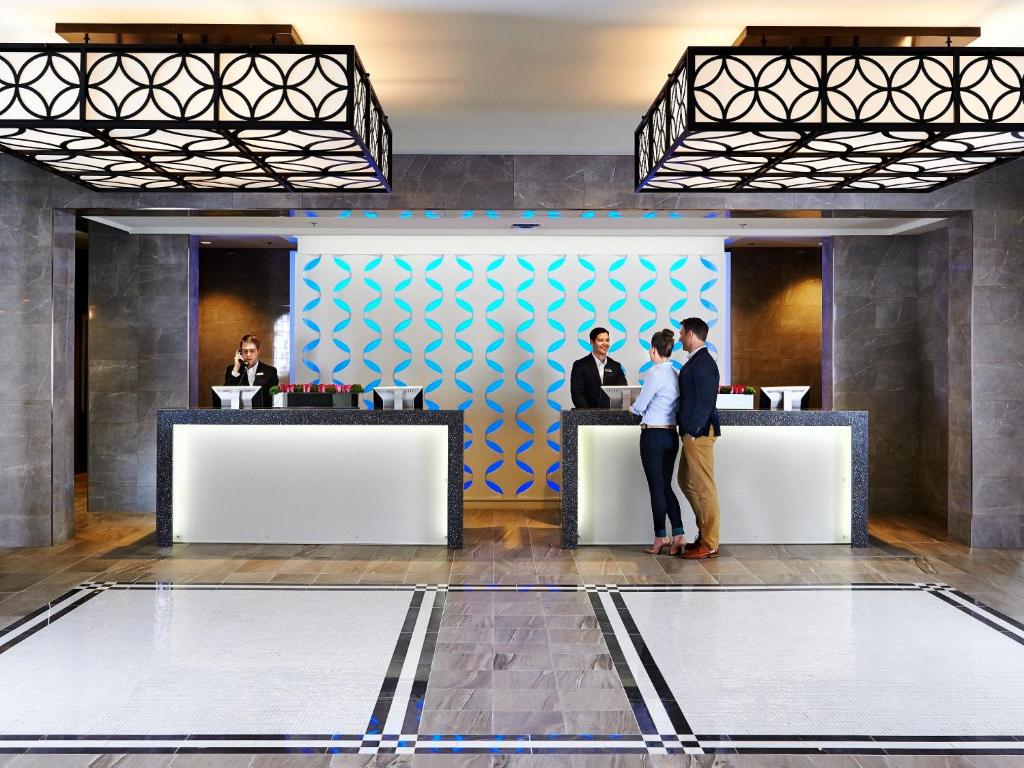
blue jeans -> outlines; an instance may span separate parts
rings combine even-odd
[[[673,474],[679,439],[675,429],[645,429],[641,431],[640,448],[641,459],[650,493],[655,536],[662,537],[666,535],[665,519],[667,515],[672,525],[672,535],[683,535],[683,529],[679,502],[672,487]]]

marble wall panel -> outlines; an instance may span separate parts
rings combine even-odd
[[[919,485],[917,477],[920,443],[918,416],[920,401],[918,389],[921,352],[917,334],[918,294],[916,238],[871,237],[833,238],[833,408],[870,411],[869,469],[870,485],[869,515],[883,511],[916,514],[919,504]]]
[[[189,403],[189,241],[187,236],[133,236],[102,225],[90,226],[89,290],[90,294],[88,435],[89,439],[89,509],[94,511],[149,512],[155,511],[155,412],[162,407],[187,407]]]
[[[971,383],[970,379],[971,345],[956,346],[955,334],[972,325],[970,302],[963,294],[970,291],[970,266],[961,250],[971,233],[961,216],[946,228],[921,235],[896,238],[836,238],[835,247],[835,408],[844,402],[860,404],[871,412],[871,473],[873,509],[930,515],[945,520],[950,534],[964,541],[971,541]]]
[[[75,460],[74,399],[75,377],[74,373],[75,277],[75,221],[72,212],[53,210],[52,272],[53,289],[51,331],[51,452],[52,470],[51,528],[53,541],[62,541],[70,537],[74,530],[74,476]]]
[[[518,209],[540,208],[569,209],[581,209],[585,207],[586,197],[586,180],[585,167],[578,156],[549,156],[519,155],[514,160],[514,207]]]
[[[70,372],[73,355],[73,296],[74,274],[73,217],[58,210],[67,188],[40,170],[18,163],[0,165],[0,294],[0,355],[5,362],[0,377],[0,546],[44,546],[65,540],[73,531],[73,377]]]
[[[987,211],[983,226],[974,232],[970,288],[971,322],[968,335],[963,325],[954,326],[950,339],[950,364],[963,365],[963,348],[970,350],[973,451],[972,456],[971,542],[981,546],[1024,547],[1024,474],[1020,469],[1024,455],[1024,439],[1012,423],[1013,415],[1024,401],[1024,377],[1019,376],[1024,363],[1024,346],[1020,342],[1024,326],[1021,310],[1024,297],[1024,175],[1012,165],[994,169],[976,192],[974,209],[982,207]],[[964,387],[962,369],[957,374],[959,387]]]
[[[973,461],[971,452],[973,397],[972,385],[971,336],[973,305],[972,290],[974,237],[983,235],[992,218],[990,209],[978,208],[967,214],[956,215],[950,219],[946,228],[949,241],[948,300],[948,336],[947,340],[949,433],[947,501],[948,505],[947,529],[957,541],[968,543],[972,541],[971,518],[973,502]]]
[[[0,403],[0,501],[0,541],[5,546],[45,546],[53,542],[51,469],[51,423],[48,403],[40,402]]]
[[[919,393],[919,458],[917,469],[919,507],[922,512],[948,522],[949,436],[949,372],[948,349],[949,325],[949,232],[944,229],[922,235],[918,239],[918,298],[916,324],[920,352],[918,389]]]

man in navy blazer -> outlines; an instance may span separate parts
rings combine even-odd
[[[716,405],[720,379],[718,366],[705,345],[709,329],[707,323],[699,318],[687,318],[681,323],[681,343],[689,356],[679,373],[680,394],[677,415],[677,423],[682,445],[678,474],[679,485],[694,511],[699,531],[699,541],[685,547],[683,557],[689,559],[704,559],[717,557],[719,545],[719,504],[714,475],[714,442],[720,434],[719,416]]]

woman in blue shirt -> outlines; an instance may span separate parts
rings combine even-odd
[[[686,544],[681,517],[680,506],[672,485],[676,457],[678,450],[678,437],[676,429],[676,413],[679,397],[678,376],[670,361],[674,343],[674,332],[666,328],[652,337],[649,353],[653,366],[648,372],[639,396],[629,410],[641,418],[640,454],[650,492],[655,542],[644,551],[650,554],[659,554],[667,545],[670,556],[679,553]],[[666,515],[671,523],[671,537],[667,536],[665,521]]]

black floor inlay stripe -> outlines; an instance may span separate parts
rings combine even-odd
[[[918,591],[927,593],[991,629],[1024,646],[1024,625],[959,591],[938,583],[905,584],[771,585],[618,585],[552,586],[528,584],[496,587],[492,585],[225,585],[88,582],[8,626],[0,634],[0,653],[24,642],[108,590],[225,590],[254,589],[382,592],[407,591],[413,593],[365,732],[349,734],[141,734],[132,736],[105,734],[28,734],[0,736],[0,753],[141,753],[450,754],[644,754],[722,753],[743,754],[979,754],[1002,755],[1024,754],[1024,734],[979,735],[783,734],[692,734],[690,724],[630,612],[624,594],[645,592],[876,591]],[[640,735],[604,734],[487,734],[481,735],[420,733],[421,714],[448,592],[536,592],[587,593],[613,664],[640,729]],[[401,713],[401,732],[384,732],[387,723]],[[660,733],[655,723],[666,716],[675,733]],[[645,699],[644,691],[655,691],[657,701]],[[421,645],[415,631],[426,623]],[[54,612],[36,625],[30,625],[50,610]],[[637,658],[641,668],[632,668]]]

